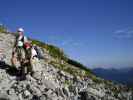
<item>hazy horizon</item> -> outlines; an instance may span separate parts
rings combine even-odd
[[[34,0],[21,0],[23,1],[15,0],[2,0],[0,4],[0,23],[5,24],[11,31],[15,31],[19,27],[23,27],[25,30],[25,34],[33,38],[38,39],[47,43],[53,44],[61,48],[63,48],[65,53],[72,58],[77,60],[89,67],[103,67],[108,68],[115,67],[119,68],[128,67],[133,67],[133,22],[132,18],[133,14],[133,0],[55,0],[42,0],[38,1]]]

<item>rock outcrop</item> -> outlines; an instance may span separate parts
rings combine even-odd
[[[15,37],[13,34],[9,33],[0,33],[0,49],[3,49],[3,55],[7,56],[6,57],[5,60],[0,62],[0,100],[133,100],[133,93],[132,89],[120,84],[114,84],[113,82],[107,81],[97,77],[91,73],[90,74],[90,78],[89,76],[85,76],[84,71],[83,69],[77,68],[76,67],[76,66],[71,65],[64,61],[63,60],[59,61],[50,55],[48,50],[44,48],[40,47],[44,53],[44,58],[46,59],[40,59],[38,63],[42,67],[36,72],[35,72],[33,76],[28,75],[26,76],[26,80],[21,81],[19,80],[19,76],[17,76],[17,72],[14,72],[10,69],[12,68],[10,60],[11,58],[13,45],[14,43]],[[66,70],[68,66],[78,71],[84,74],[79,74],[75,75],[70,73]],[[65,64],[65,66],[61,65]]]

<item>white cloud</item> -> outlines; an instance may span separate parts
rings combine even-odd
[[[50,36],[49,37],[49,41],[53,41],[51,42],[56,43],[60,45],[61,46],[70,46],[73,47],[71,46],[75,47],[79,47],[85,44],[80,41],[74,39],[70,37],[66,37],[57,35],[52,35]]]
[[[62,41],[61,45],[64,46],[72,46],[77,47],[82,46],[83,43],[80,42],[80,44],[78,41],[70,40],[66,40]]]
[[[114,32],[116,38],[125,39],[129,39],[133,38],[133,29],[125,29],[121,30],[118,30]]]

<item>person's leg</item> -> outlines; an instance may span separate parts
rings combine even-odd
[[[23,47],[21,50],[21,59],[26,59],[26,54],[27,56],[25,49]]]
[[[32,71],[35,71],[35,63],[34,59],[32,59],[30,60]]]
[[[20,76],[21,80],[25,80],[26,78],[26,65],[22,62],[21,61],[20,73],[21,78]]]
[[[28,66],[27,65],[27,70],[29,74],[32,73],[32,64],[30,58],[31,60],[31,49],[29,48],[30,49],[26,49],[26,58],[28,62],[27,64]]]
[[[31,62],[29,60],[28,67],[28,72],[30,75],[33,71]]]
[[[12,66],[16,66],[17,60],[17,53],[14,53],[12,56],[11,60]]]
[[[21,48],[18,47],[16,51],[17,55],[18,62],[19,60],[21,63]]]

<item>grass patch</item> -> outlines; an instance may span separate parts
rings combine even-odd
[[[94,75],[93,74],[91,78],[95,83],[99,84],[105,82],[103,80],[99,78]]]
[[[65,83],[63,83],[67,86],[69,86],[73,83],[69,80],[65,80]]]
[[[88,74],[92,73],[92,71],[82,64],[74,60],[70,59],[68,59],[67,62],[68,63],[83,70],[85,70],[85,73]]]
[[[54,61],[51,61],[50,64],[51,64],[55,67],[61,70],[63,70],[63,71],[68,73],[74,76],[84,77],[85,76],[92,77],[92,73],[89,72],[82,69],[75,67],[77,66],[72,66],[68,64],[61,64]],[[83,72],[85,73],[82,73]]]
[[[46,49],[47,51],[48,49],[49,54],[53,57],[57,59],[66,61],[67,59],[66,55],[64,54],[63,50],[62,50],[59,48],[55,46],[41,42],[42,41],[34,40],[32,38],[32,44],[35,44],[41,47]]]

